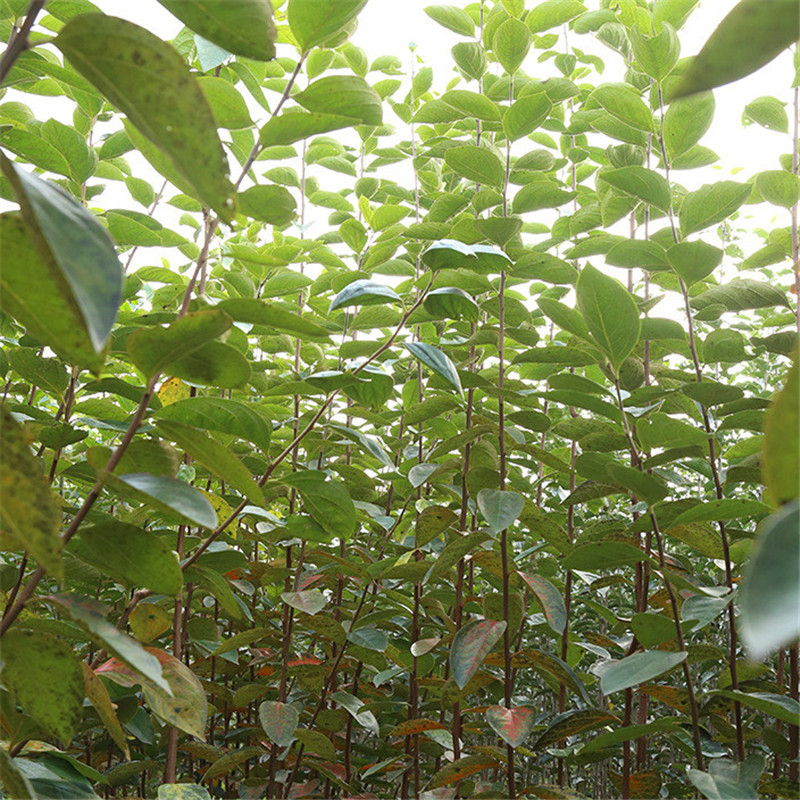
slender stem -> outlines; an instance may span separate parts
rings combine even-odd
[[[7,48],[0,59],[0,83],[4,81],[12,67],[23,51],[27,49],[29,45],[28,37],[37,16],[44,6],[46,0],[33,0],[22,24],[10,40]]]

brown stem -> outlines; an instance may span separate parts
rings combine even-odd
[[[38,14],[45,4],[45,0],[33,0],[22,24],[10,40],[7,48],[0,59],[0,84],[4,81],[13,65],[24,50],[28,49],[29,43],[28,36]]]

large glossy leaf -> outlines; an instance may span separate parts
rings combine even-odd
[[[308,52],[312,47],[322,46],[336,39],[351,26],[360,11],[366,4],[367,0],[288,0],[287,15],[290,28],[302,52]]]
[[[362,306],[381,304],[392,302],[401,302],[399,295],[389,287],[371,280],[361,279],[348,284],[332,299],[328,312],[355,305]]]
[[[669,156],[674,159],[684,153],[697,144],[710,127],[715,111],[715,101],[712,92],[704,92],[688,97],[674,100],[670,105],[664,116],[663,129],[664,142]]]
[[[576,289],[578,306],[594,339],[606,354],[616,369],[632,351],[639,339],[640,331],[639,313],[635,302],[624,286],[614,279],[605,275],[588,264],[580,273]]]
[[[81,528],[79,534],[71,540],[69,550],[81,559],[122,582],[134,587],[145,587],[157,593],[173,596],[179,594],[183,586],[182,573],[176,556],[170,545],[163,539],[129,524],[115,521],[107,521],[91,527]]]
[[[786,722],[791,725],[797,725],[800,720],[800,703],[789,696],[785,695],[763,692],[749,692],[730,690],[715,690],[713,694],[739,702],[744,705],[754,708],[778,719]]]
[[[670,208],[671,196],[669,182],[655,171],[636,166],[626,166],[618,169],[601,173],[603,180],[618,189],[666,212]]]
[[[567,711],[558,715],[535,743],[534,748],[538,750],[550,746],[559,741],[582,732],[610,725],[616,725],[620,723],[619,718],[607,710],[590,708]]]
[[[475,24],[473,20],[463,9],[456,6],[446,5],[434,5],[425,7],[425,13],[442,26],[456,33],[467,36],[473,36]]]
[[[516,748],[527,740],[531,733],[535,724],[536,712],[534,708],[525,706],[514,708],[506,708],[494,705],[489,707],[486,711],[486,719],[492,729],[505,741],[512,747]]]
[[[505,169],[503,164],[495,154],[487,149],[473,145],[461,145],[448,149],[445,154],[445,161],[448,166],[459,175],[473,182],[499,187],[503,185],[505,177]]]
[[[200,491],[177,479],[145,473],[127,473],[110,482],[112,486],[122,485],[123,489],[142,501],[164,512],[170,516],[179,518],[185,524],[196,525],[213,530],[218,524],[216,513],[207,499]]]
[[[460,396],[463,396],[463,391],[458,373],[452,361],[440,350],[423,342],[408,342],[404,345],[412,354],[418,360],[426,366],[438,373],[454,387]]]
[[[524,506],[524,497],[515,491],[502,491],[486,488],[479,491],[477,497],[477,504],[492,531],[496,534],[511,526],[519,518]]]
[[[115,17],[101,14],[81,14],[70,20],[56,36],[55,44],[76,69],[102,92],[148,138],[168,155],[175,169],[193,188],[197,197],[226,221],[232,219],[234,210],[233,187],[228,177],[228,164],[216,132],[216,123],[206,97],[179,54],[169,45],[142,27]]]
[[[653,120],[651,112],[635,89],[627,84],[605,84],[595,89],[591,96],[597,103],[616,119],[633,128],[649,132],[653,130]]]
[[[624,542],[606,541],[581,545],[575,548],[562,562],[564,567],[568,569],[585,570],[591,571],[605,569],[613,569],[625,565],[637,563],[646,559],[645,553],[638,548]]]
[[[686,235],[696,232],[723,221],[733,214],[749,197],[751,190],[750,185],[729,181],[722,181],[706,185],[697,190],[686,195],[682,203],[680,211],[680,222],[682,232]]]
[[[28,714],[68,747],[82,720],[83,680],[80,663],[69,644],[49,634],[25,630],[11,630],[4,635],[2,640],[3,658],[2,679],[4,685]]]
[[[211,472],[236,489],[253,504],[258,506],[264,504],[263,494],[258,484],[238,457],[208,434],[191,426],[171,420],[162,419],[157,424],[160,431],[168,439],[174,442],[190,456],[204,466]]]
[[[3,215],[4,253],[2,282],[3,307],[38,334],[57,352],[81,365],[97,369],[102,362],[102,354],[116,317],[122,293],[122,269],[110,238],[98,221],[75,200],[59,188],[14,165],[0,153],[0,167],[14,189],[25,225],[23,230],[14,216]]]
[[[667,258],[670,265],[689,287],[709,276],[722,261],[723,253],[721,249],[701,241],[685,241],[673,245],[667,252]]]
[[[280,747],[286,747],[295,740],[294,732],[298,725],[300,717],[298,710],[291,704],[274,701],[264,701],[259,706],[259,721],[270,740]]]
[[[545,0],[536,4],[528,14],[526,18],[526,23],[531,32],[536,33],[561,25],[571,20],[587,10],[585,6],[580,0]]]
[[[457,287],[442,287],[430,291],[426,296],[422,306],[434,317],[456,319],[462,318],[472,322],[477,321],[479,314],[479,306],[467,292]]]
[[[316,114],[341,115],[354,118],[362,125],[380,125],[382,121],[382,109],[381,98],[365,80],[357,76],[332,75],[318,79],[301,92],[292,97],[307,110]]]
[[[764,200],[772,204],[786,208],[792,208],[800,199],[800,177],[784,170],[769,170],[758,174],[756,181],[756,187]]]
[[[334,114],[328,113],[313,113],[294,109],[290,109],[277,116],[268,120],[261,129],[259,137],[262,145],[266,147],[291,144],[306,138],[359,124],[360,120],[354,115],[338,112]]]
[[[45,596],[46,600],[54,604],[87,631],[96,642],[120,661],[132,669],[138,680],[147,681],[165,691],[170,691],[169,683],[163,675],[160,662],[154,655],[146,650],[135,640],[119,631],[106,617],[101,607],[95,601],[76,595],[61,594]]]
[[[158,788],[158,800],[211,800],[211,796],[206,788],[197,784],[191,783],[176,783],[174,784],[161,784]]]
[[[667,485],[660,479],[643,471],[614,462],[607,467],[607,472],[613,481],[624,486],[650,506],[664,499],[670,493]]]
[[[204,688],[190,668],[169,653],[157,648],[146,648],[147,652],[155,658],[161,667],[164,678],[168,685],[168,690],[152,683],[115,658],[110,659],[99,667],[96,672],[109,678],[120,685],[129,687],[141,683],[144,696],[149,706],[164,722],[202,740],[205,740],[205,730],[208,714],[208,705]]]
[[[239,195],[240,210],[248,217],[277,226],[285,226],[296,217],[296,202],[290,192],[283,187],[272,185],[257,185],[249,188]]]
[[[532,40],[530,31],[526,25],[518,19],[510,18],[503,23],[497,30],[494,37],[493,47],[494,53],[501,65],[507,73],[514,74],[527,56]]]
[[[793,0],[741,0],[723,20],[694,59],[673,92],[673,98],[713,88],[739,79],[762,67],[797,40],[797,33],[800,26],[800,6]]]
[[[454,638],[450,653],[450,663],[451,673],[458,686],[463,689],[482,664],[485,658],[502,636],[506,628],[506,621],[476,620],[460,628]]]
[[[761,460],[763,479],[770,497],[774,502],[779,504],[798,497],[800,482],[800,365],[795,358],[795,362],[787,372],[783,387],[774,398],[768,410],[764,425],[764,436]]]
[[[155,327],[142,327],[127,340],[127,351],[132,361],[146,376],[150,377],[162,371],[176,361],[184,359],[207,343],[214,340],[230,328],[232,321],[228,315],[220,311],[212,310],[190,313],[172,323],[167,328]]]
[[[760,753],[752,753],[742,762],[738,763],[726,758],[716,758],[710,762],[708,773],[693,768],[687,769],[687,776],[691,783],[709,800],[736,800],[757,795],[759,782],[766,763],[764,755]]]
[[[159,0],[159,2],[186,25],[204,38],[234,54],[258,60],[269,60],[275,57],[275,41],[277,34],[269,3],[262,0],[238,0],[234,4],[228,0]]]
[[[62,542],[59,535],[62,514],[56,499],[39,465],[31,452],[28,440],[23,430],[3,405],[0,409],[0,449],[2,453],[0,460],[0,520],[4,529],[19,545],[30,553],[42,567],[55,577],[60,577],[63,573],[61,558]]]
[[[796,640],[800,634],[800,617],[797,613],[800,601],[800,503],[796,500],[787,504],[761,523],[758,534],[756,549],[750,560],[742,584],[740,627],[742,638],[754,657],[760,659],[773,650]]]
[[[299,491],[305,508],[316,522],[330,534],[347,540],[352,536],[356,523],[356,509],[350,496],[342,481],[326,481],[323,473],[314,470],[298,471],[281,480]]]
[[[329,341],[329,334],[328,330],[307,317],[288,310],[274,303],[270,303],[254,298],[237,298],[225,299],[217,305],[217,309],[225,312],[235,321],[250,323],[263,326],[271,331],[285,332],[302,338],[323,341]]]
[[[518,571],[519,575],[528,587],[533,591],[542,607],[550,627],[558,634],[563,633],[567,622],[567,614],[564,601],[558,589],[549,581],[540,575]]]
[[[601,691],[605,696],[649,681],[670,670],[683,662],[687,656],[687,652],[672,652],[652,650],[633,654],[604,667],[600,681]]]
[[[164,406],[155,414],[158,418],[173,421],[205,430],[229,434],[253,443],[263,450],[267,449],[271,440],[272,426],[269,420],[253,405],[230,399],[207,396],[197,396],[175,401]]]
[[[677,526],[693,522],[699,522],[746,518],[763,514],[769,512],[769,506],[756,500],[752,500],[736,498],[717,499],[699,503],[675,517],[671,522],[671,526]]]

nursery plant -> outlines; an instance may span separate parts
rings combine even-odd
[[[452,70],[436,76],[412,48],[372,58],[357,44],[358,0],[159,0],[184,26],[170,41],[87,0],[0,0],[0,314],[2,405],[0,540],[0,774],[6,798],[513,798],[798,797],[800,593],[798,123],[800,6],[796,0],[740,0],[693,58],[680,51],[698,0],[490,0],[425,8],[452,57]],[[717,169],[725,142],[703,140],[715,116],[714,89],[748,75],[779,55],[790,68],[768,95],[748,98],[742,125],[769,130],[775,158],[767,171]]]

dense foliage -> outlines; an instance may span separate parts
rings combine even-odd
[[[456,63],[448,89],[434,95],[432,69],[388,54],[371,61],[351,40],[363,0],[161,0],[187,26],[170,43],[83,0],[0,0],[0,29],[8,47],[0,60],[1,255],[2,489],[2,774],[6,797],[539,797],[797,797],[798,787],[798,518],[798,87],[800,74],[746,105],[745,122],[776,131],[773,169],[722,178],[703,138],[714,116],[713,88],[746,75],[794,44],[800,25],[797,0],[741,0],[694,59],[681,58],[680,37],[698,0],[491,0],[426,9]],[[35,115],[55,100],[70,104],[72,124]],[[753,229],[747,209],[767,206],[774,227]],[[603,83],[605,60],[621,80]]]

